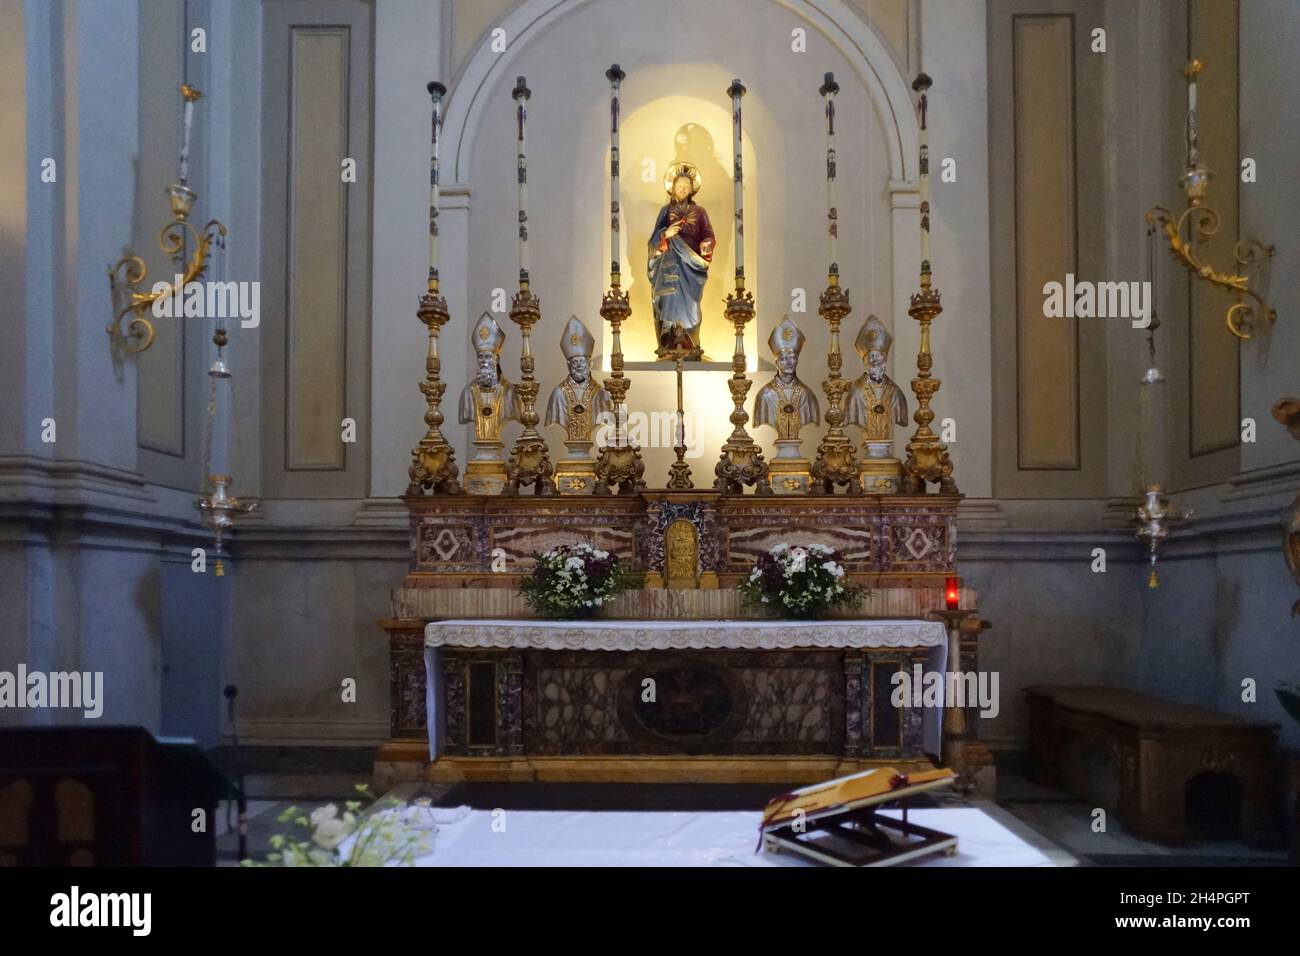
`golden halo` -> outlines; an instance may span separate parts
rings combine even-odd
[[[679,176],[684,174],[689,177],[692,183],[691,195],[693,198],[702,186],[702,177],[698,168],[692,164],[685,162],[677,162],[670,165],[666,170],[663,182],[665,191],[671,195],[673,184]]]

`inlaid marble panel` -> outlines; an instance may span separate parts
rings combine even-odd
[[[535,555],[557,546],[584,543],[611,552],[630,564],[635,561],[632,529],[594,525],[588,516],[556,517],[546,525],[533,525],[522,527],[491,527],[489,550],[502,549],[508,567],[514,569],[531,567]]]

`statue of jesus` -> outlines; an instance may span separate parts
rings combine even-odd
[[[692,164],[678,161],[669,167],[663,181],[670,200],[659,212],[648,245],[648,271],[660,358],[670,358],[683,351],[694,353],[693,358],[701,357],[699,328],[701,321],[700,303],[715,245],[715,236],[706,211],[693,200],[701,185],[700,171]]]

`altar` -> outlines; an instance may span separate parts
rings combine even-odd
[[[861,758],[917,759],[940,752],[942,705],[923,707],[908,700],[895,706],[895,679],[900,670],[945,671],[948,635],[938,621],[861,619],[826,621],[649,621],[603,620],[585,622],[456,620],[431,622],[425,627],[426,705],[434,779],[458,779],[486,767],[481,758],[508,758],[507,777],[546,776],[556,759],[642,755],[837,758],[840,772],[850,772]]]
[[[956,568],[956,496],[767,496],[653,490],[632,496],[419,496],[406,499],[410,514],[410,568],[391,595],[392,617],[382,622],[389,641],[392,733],[377,756],[376,775],[385,779],[752,782],[809,783],[887,762],[918,768],[953,755],[939,740],[945,721],[957,717],[973,728],[965,708],[893,702],[899,674],[977,670],[980,631],[972,588],[945,589]],[[783,541],[836,548],[848,577],[867,590],[859,604],[817,621],[780,620],[744,601],[735,586],[760,556]],[[518,590],[541,552],[577,541],[608,549],[639,580],[591,621],[547,621],[532,613]],[[694,587],[653,586],[666,567],[666,529],[677,520],[695,531]],[[953,604],[965,609],[948,622],[935,615]]]
[[[508,333],[492,311],[466,322],[474,372],[455,403],[471,449],[462,477],[455,445],[443,435],[441,331],[453,318],[440,286],[438,239],[442,83],[429,83],[432,103],[428,282],[416,315],[428,331],[424,436],[412,450],[404,503],[409,512],[409,568],[391,595],[391,617],[381,622],[389,641],[392,736],[376,757],[377,779],[753,782],[808,783],[887,763],[904,771],[979,753],[966,703],[908,694],[909,680],[978,668],[977,596],[956,577],[956,515],[960,498],[947,445],[934,430],[931,325],[943,310],[932,282],[926,129],[928,76],[918,75],[919,288],[906,312],[920,328],[912,404],[888,372],[893,335],[887,323],[868,313],[853,341],[863,372],[845,376],[840,328],[853,310],[839,264],[835,100],[840,87],[829,72],[812,98],[826,122],[827,270],[816,314],[766,318],[774,375],[751,396],[753,359],[745,344],[757,323],[753,262],[745,272],[743,82],[731,82],[732,160],[729,182],[679,154],[650,185],[657,214],[634,226],[645,245],[645,275],[655,349],[633,346],[632,363],[676,376],[676,407],[655,409],[672,417],[674,457],[658,480],[627,424],[632,411],[622,335],[634,317],[626,272],[619,143],[624,70],[609,67],[609,284],[599,303],[607,365],[597,361],[597,337],[578,315],[552,322],[564,362],[558,383],[538,381],[533,332],[543,320],[529,253],[527,105],[533,93],[522,75],[512,89],[519,284],[504,313],[519,330],[519,378],[508,379],[501,364]],[[689,456],[684,373],[707,374],[720,364],[731,408],[715,403],[690,409],[731,423],[708,479],[698,485]],[[825,343],[824,409],[798,367],[811,338]],[[703,334],[710,322],[735,332],[730,366],[705,360]],[[715,264],[731,270],[722,315],[710,317],[705,288]],[[705,200],[731,222],[728,259],[714,264],[719,241]],[[776,433],[773,459],[745,426]],[[553,455],[546,427],[563,434],[565,453]],[[895,430],[908,424],[917,428],[896,454]],[[797,567],[772,563],[798,553]],[[507,452],[506,427],[520,426]]]

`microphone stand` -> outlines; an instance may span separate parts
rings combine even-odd
[[[247,834],[248,828],[247,801],[240,746],[235,718],[235,699],[238,689],[232,683],[223,690],[228,702],[228,719],[230,723],[235,757],[238,848],[238,859],[241,863],[247,859]]]

